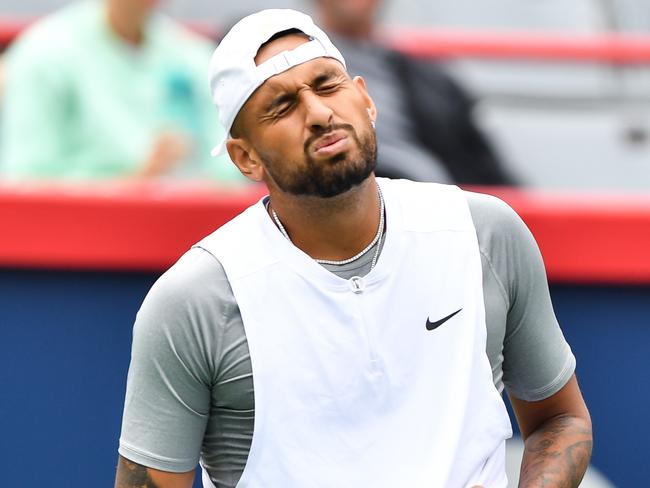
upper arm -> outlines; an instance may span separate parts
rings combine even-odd
[[[117,469],[115,488],[191,488],[194,478],[195,470],[183,473],[172,473],[157,470],[140,465],[120,456]]]
[[[133,333],[132,355],[129,370],[119,450],[121,455],[139,464],[163,471],[176,472],[187,472],[194,469],[199,459],[204,433],[209,419],[212,402],[212,390],[217,372],[221,344],[219,324],[223,315],[218,297],[214,293],[214,283],[218,281],[204,260],[200,250],[192,250],[158,280],[145,299],[137,317]]]
[[[482,252],[487,256],[505,292],[508,308],[503,349],[503,367],[504,383],[517,417],[522,434],[526,437],[545,421],[553,417],[564,415],[582,418],[589,422],[589,416],[574,374],[575,359],[563,335],[554,313],[542,257],[534,238],[519,216],[505,203],[493,197],[475,194],[468,194]]]
[[[510,217],[501,226],[504,251],[502,270],[504,275],[506,291],[510,302],[506,322],[506,330],[503,347],[503,368],[504,382],[507,392],[525,401],[540,401],[558,392],[569,380],[575,369],[575,358],[561,330],[553,309],[543,259],[536,242],[529,230],[516,213],[507,206]]]
[[[553,309],[542,256],[532,235],[518,215],[506,204],[493,197],[484,197],[483,213],[483,219],[492,219],[488,224],[482,223],[482,249],[488,257],[506,293],[508,304],[506,327],[503,344],[503,379],[505,387],[509,394],[526,401],[540,401],[556,393],[568,382],[575,369],[575,358],[561,331]]]

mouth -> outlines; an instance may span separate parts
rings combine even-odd
[[[325,157],[330,157],[339,153],[347,149],[349,145],[349,140],[347,134],[340,132],[336,132],[319,138],[313,145],[313,151],[316,156]]]

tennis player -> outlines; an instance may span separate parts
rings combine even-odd
[[[493,197],[465,192],[454,186],[374,178],[377,149],[374,128],[378,113],[362,78],[348,76],[343,57],[327,37],[305,14],[289,10],[266,10],[240,20],[217,47],[211,66],[212,96],[229,135],[214,151],[226,150],[244,176],[267,185],[269,195],[193,247],[152,288],[136,318],[115,487],[190,488],[198,460],[202,463],[204,488],[244,487],[301,488],[311,487],[506,488],[505,441],[512,433],[501,392],[507,390],[526,443],[520,487],[577,487],[585,471],[591,454],[591,421],[574,375],[575,359],[554,318],[541,257],[529,232],[510,208]]]

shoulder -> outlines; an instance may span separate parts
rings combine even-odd
[[[200,248],[193,248],[188,251],[154,283],[143,304],[143,310],[154,306],[161,311],[178,310],[179,308],[196,307],[214,298],[214,292],[219,291],[218,295],[222,295],[229,290],[228,280],[221,264],[213,255]]]
[[[510,303],[529,294],[530,290],[547,290],[546,274],[541,252],[531,232],[521,218],[508,204],[493,196],[469,192],[465,192],[476,231],[480,251],[490,270],[502,285]]]
[[[166,272],[154,284],[145,298],[137,314],[133,332],[133,348],[134,354],[139,351],[141,357],[154,355],[162,361],[169,361],[174,357],[180,359],[186,364],[192,364],[203,378],[213,378],[216,373],[223,346],[223,338],[231,326],[232,320],[238,313],[238,308],[232,291],[220,264],[213,256],[201,249],[193,248],[186,253]]]
[[[479,226],[487,230],[491,229],[496,225],[508,224],[517,226],[516,222],[521,222],[520,218],[512,208],[504,201],[497,197],[492,195],[467,191],[463,191],[478,229]]]
[[[534,245],[534,240],[527,226],[516,212],[505,202],[495,196],[465,191],[465,194],[477,235],[481,251],[493,256],[500,252],[505,252],[508,248]]]

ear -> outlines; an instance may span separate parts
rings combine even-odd
[[[251,180],[257,182],[263,181],[264,169],[261,163],[259,156],[245,139],[240,138],[226,140],[226,148],[231,159],[238,168],[242,174]]]
[[[369,117],[370,117],[371,121],[375,122],[377,117],[377,110],[375,104],[373,100],[370,96],[367,89],[364,79],[360,76],[355,76],[352,81],[355,86],[360,93],[366,105]]]

